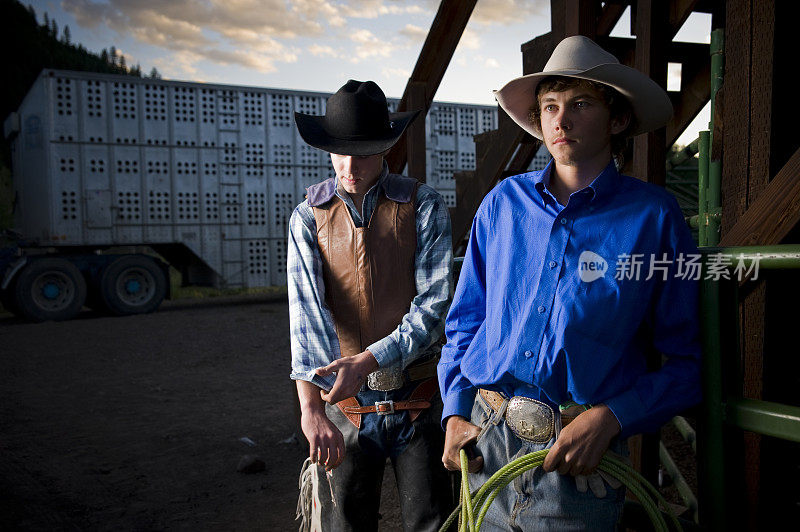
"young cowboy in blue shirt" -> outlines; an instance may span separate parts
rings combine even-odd
[[[447,429],[443,462],[448,469],[460,470],[459,449],[474,445],[477,451],[469,463],[471,488],[475,489],[511,459],[544,448],[551,448],[543,466],[518,477],[494,502],[484,522],[483,530],[615,530],[625,492],[613,480],[609,490],[594,471],[606,450],[626,454],[625,438],[638,432],[656,430],[676,413],[700,401],[697,284],[680,276],[680,257],[697,252],[676,200],[661,188],[620,174],[614,161],[627,137],[662,127],[673,112],[667,94],[648,77],[620,63],[585,36],[567,38],[556,47],[543,72],[514,79],[496,93],[499,104],[525,130],[543,140],[553,159],[544,170],[506,178],[486,196],[476,215],[454,299],[446,321],[447,342],[438,369],[444,405],[443,424]],[[667,358],[660,370],[648,373],[644,353],[653,345]]]

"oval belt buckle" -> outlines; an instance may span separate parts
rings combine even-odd
[[[392,391],[400,388],[404,385],[403,372],[399,364],[377,370],[371,373],[367,377],[367,385],[371,390],[380,391]]]
[[[554,429],[554,410],[544,403],[527,397],[515,396],[509,402],[506,413],[506,422],[514,433],[522,439],[535,443],[546,443],[551,439]]]

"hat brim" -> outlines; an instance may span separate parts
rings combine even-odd
[[[299,133],[305,142],[312,146],[327,152],[341,155],[366,156],[383,153],[392,147],[399,139],[409,124],[421,112],[417,111],[390,113],[389,118],[392,123],[392,127],[385,135],[364,139],[340,138],[331,134],[326,128],[324,115],[311,115],[295,112],[295,119]]]
[[[536,104],[536,89],[543,79],[552,76],[563,76],[599,82],[614,88],[627,98],[630,103],[635,120],[634,127],[627,132],[628,137],[655,130],[667,124],[673,113],[672,104],[665,90],[646,75],[633,68],[617,63],[607,63],[585,70],[557,70],[531,74],[514,79],[494,93],[499,104],[518,125],[535,137],[541,140],[542,136],[530,121],[530,109]]]

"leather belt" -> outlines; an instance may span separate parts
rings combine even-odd
[[[431,401],[438,391],[438,381],[433,377],[422,382],[413,390],[408,399],[400,401],[379,401],[371,405],[362,406],[354,396],[335,404],[357,429],[360,429],[362,414],[375,413],[379,415],[390,415],[400,411],[409,410],[409,417],[412,422],[426,409],[432,405]]]
[[[503,394],[493,391],[479,388],[479,394],[486,404],[503,419],[512,431],[521,438],[536,443],[544,443],[550,440],[555,433],[555,410],[545,403],[528,397],[518,396],[506,399]],[[566,426],[588,407],[573,404],[570,408],[560,411],[561,427]]]
[[[436,354],[424,360],[417,360],[404,370],[398,366],[379,369],[369,374],[367,380],[367,387],[376,391],[392,391],[400,388],[412,382],[430,378],[437,376],[437,368],[440,354]]]

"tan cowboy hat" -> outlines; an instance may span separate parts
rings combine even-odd
[[[627,134],[632,136],[658,129],[666,124],[672,115],[673,110],[671,102],[666,92],[660,86],[647,76],[633,68],[620,64],[617,58],[603,49],[590,39],[584,36],[572,36],[563,40],[557,45],[542,72],[526,75],[513,80],[494,93],[498,103],[518,125],[538,139],[543,139],[530,120],[530,110],[536,103],[536,88],[543,79],[550,76],[563,76],[589,80],[605,84],[614,88],[627,98],[631,105],[635,120],[634,126]]]

